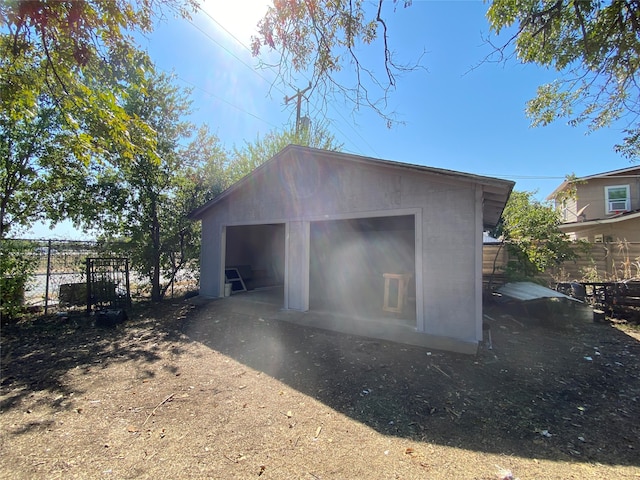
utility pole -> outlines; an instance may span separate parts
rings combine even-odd
[[[298,89],[297,93],[289,97],[285,97],[284,101],[286,105],[292,100],[297,97],[296,125],[296,134],[299,134],[301,116],[301,101],[303,96],[307,91],[311,89],[311,82],[309,82],[309,85],[302,91]]]

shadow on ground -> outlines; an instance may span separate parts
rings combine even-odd
[[[71,395],[80,396],[84,392],[67,389],[67,376],[72,370],[91,376],[91,382],[103,381],[97,373],[108,366],[136,362],[135,375],[152,377],[162,352],[171,347],[178,356],[186,343],[197,341],[283,383],[384,434],[483,452],[553,460],[639,466],[640,424],[640,343],[609,325],[564,316],[536,322],[497,306],[488,309],[494,350],[482,347],[475,356],[453,354],[291,324],[299,313],[280,311],[278,307],[243,294],[226,299],[206,302],[198,306],[153,307],[138,315],[132,322],[115,329],[97,329],[84,317],[69,320],[43,319],[30,324],[2,329],[2,396],[0,412],[16,407],[27,397],[53,402],[57,409],[72,408]]]
[[[282,320],[298,313],[280,311],[274,306],[239,296],[206,304],[181,324],[180,332],[254,369],[265,373],[386,435],[392,435],[484,452],[563,461],[597,462],[614,465],[640,465],[637,440],[640,436],[640,344],[633,338],[606,324],[595,324],[578,315],[535,321],[515,316],[498,306],[488,309],[491,327],[493,350],[483,346],[475,356],[453,354],[300,326]]]
[[[162,342],[169,334],[161,325],[162,311],[158,310],[154,316],[145,309],[145,319],[136,322],[136,329],[127,328],[129,324],[113,328],[98,328],[94,326],[93,318],[80,314],[44,316],[31,321],[2,327],[2,362],[0,389],[0,413],[14,408],[27,398],[31,406],[46,405],[58,411],[73,409],[74,402],[69,399],[81,397],[85,392],[76,388],[69,388],[66,376],[72,371],[99,378],[97,373],[113,365],[134,361],[150,365],[158,360]],[[154,377],[154,369],[142,367],[136,374],[142,377]],[[42,423],[36,422],[23,427],[24,432],[42,427]]]

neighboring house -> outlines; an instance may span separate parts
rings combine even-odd
[[[214,199],[193,212],[191,218],[202,220],[200,295],[207,297],[223,297],[230,266],[261,280],[261,285],[280,284],[280,303],[285,310],[333,313],[289,315],[290,321],[308,324],[315,317],[315,326],[344,332],[474,354],[482,337],[482,277],[483,231],[497,223],[514,184],[510,181],[329,151],[290,145]]]
[[[565,181],[546,198],[555,201],[556,208],[562,212],[563,223],[559,228],[575,240],[586,240],[594,243],[623,241],[640,242],[640,166],[628,168],[578,178],[571,183]],[[566,195],[571,187],[575,189],[575,195]]]

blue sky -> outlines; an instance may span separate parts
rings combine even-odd
[[[490,33],[485,16],[487,4],[477,1],[415,1],[408,9],[388,7],[389,36],[392,50],[396,52],[401,63],[409,63],[426,50],[422,63],[428,71],[419,70],[399,78],[396,89],[390,93],[389,104],[405,124],[388,129],[381,118],[366,108],[354,113],[352,106],[336,101],[325,111],[318,111],[319,100],[313,97],[303,104],[303,113],[316,120],[325,120],[346,152],[390,160],[437,167],[515,180],[517,190],[536,190],[542,200],[570,173],[580,176],[628,167],[630,162],[614,152],[613,145],[622,139],[620,127],[603,129],[587,135],[585,126],[571,127],[561,121],[547,127],[532,128],[524,112],[526,101],[535,95],[536,87],[555,78],[557,73],[536,67],[519,65],[515,60],[504,64],[480,63],[491,50],[482,40]],[[227,147],[254,140],[258,135],[293,124],[295,120],[295,105],[284,106],[284,96],[295,93],[293,86],[286,90],[274,85],[275,73],[255,68],[257,61],[247,49],[254,26],[266,8],[265,0],[204,0],[202,11],[189,20],[169,18],[156,25],[155,31],[140,42],[160,69],[175,73],[179,85],[192,88],[193,120],[196,124],[207,123]],[[41,227],[31,233],[40,237],[83,237],[64,225],[52,231]],[[363,52],[363,59],[378,67],[382,51],[375,47]],[[309,80],[302,76],[295,86],[304,88]]]

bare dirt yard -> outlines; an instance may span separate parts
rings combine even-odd
[[[87,317],[47,317],[3,328],[1,337],[0,446],[0,478],[93,479],[161,478],[270,479],[603,479],[640,479],[640,330],[637,326],[596,323],[578,313],[535,319],[498,305],[485,307],[492,334],[493,350],[483,344],[476,355],[460,355],[298,326],[284,320],[286,313],[239,295],[211,302],[177,300],[154,306],[137,306],[126,323],[111,329],[97,329]]]

